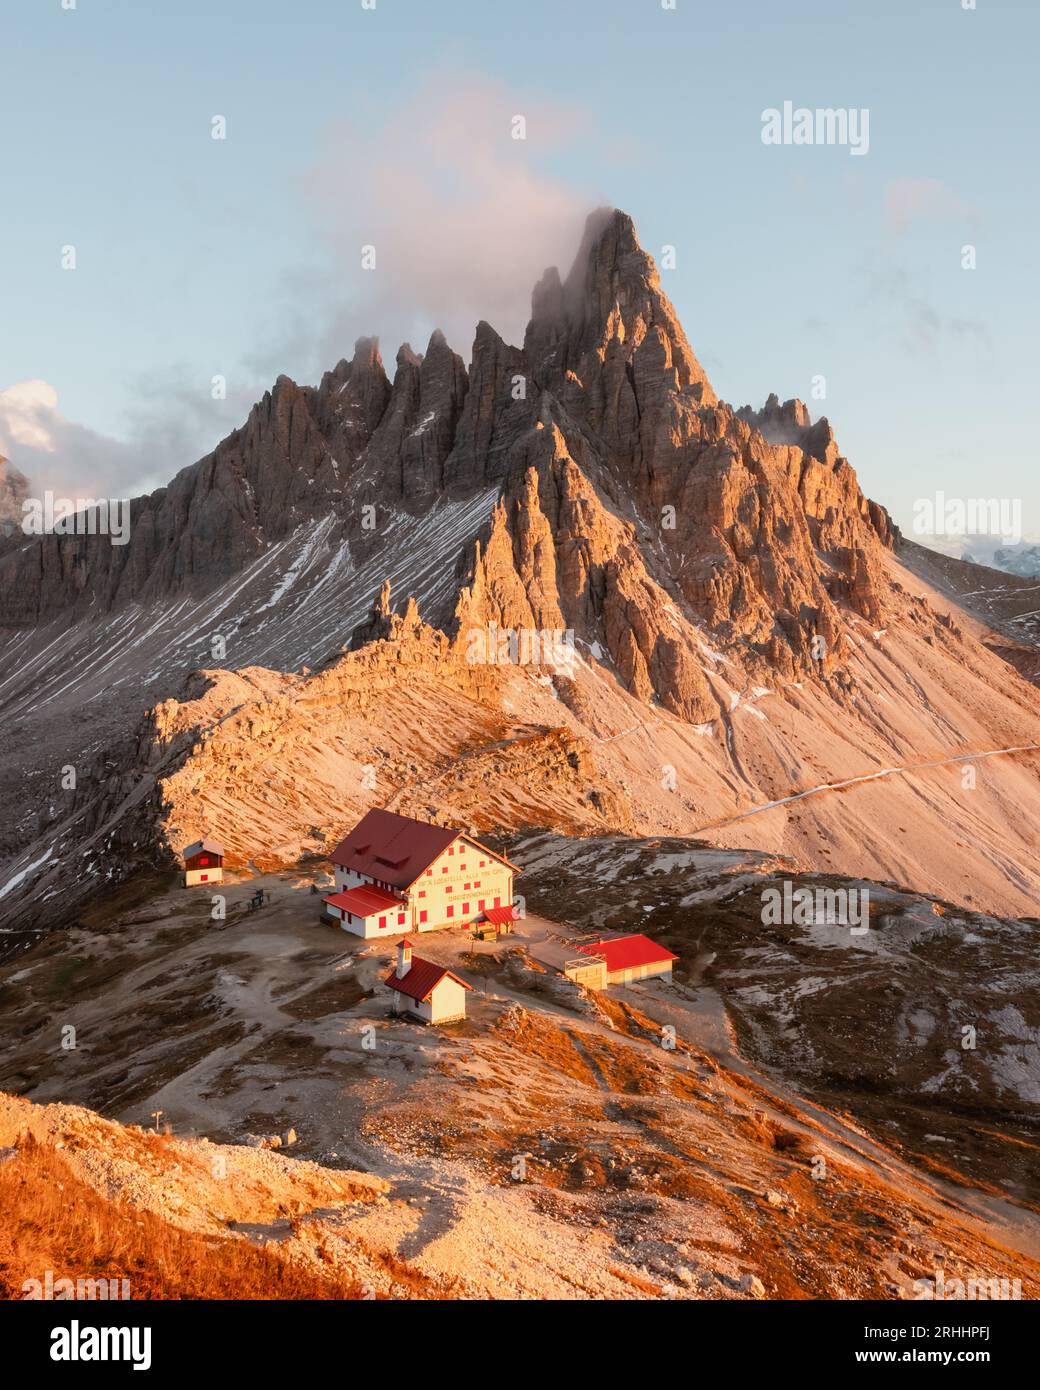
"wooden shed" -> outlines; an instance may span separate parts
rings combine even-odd
[[[223,846],[214,839],[206,837],[187,846],[182,851],[185,867],[185,886],[189,887],[204,884],[222,883],[224,850]]]

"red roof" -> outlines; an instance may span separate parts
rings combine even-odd
[[[473,988],[448,969],[430,961],[413,956],[410,968],[403,977],[397,977],[395,968],[385,979],[385,983],[394,990],[405,994],[419,1002],[426,1000],[435,987],[447,976],[469,991]]]
[[[323,898],[326,904],[346,910],[355,916],[363,918],[396,909],[404,910],[404,905],[400,899],[373,885],[366,884]]]
[[[584,953],[604,958],[608,974],[648,965],[677,960],[677,956],[641,933],[624,936],[580,945],[578,949]]]
[[[380,809],[373,809],[367,813],[353,830],[340,843],[331,855],[332,862],[344,868],[349,868],[402,889],[408,888],[458,836],[459,832],[422,822]]]
[[[515,909],[511,904],[504,906],[485,908],[484,915],[487,920],[495,924],[501,924],[517,920],[517,914]]]
[[[409,888],[448,847],[462,836],[481,852],[508,864],[503,857],[457,830],[444,828],[381,809],[373,809],[367,813],[358,824],[339,844],[330,857],[332,862],[403,890]]]

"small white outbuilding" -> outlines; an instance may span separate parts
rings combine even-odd
[[[428,1023],[439,1024],[458,1021],[466,1017],[466,992],[472,988],[447,968],[430,961],[413,956],[410,940],[404,939],[397,947],[395,968],[384,980],[393,993],[393,1008],[395,1013],[406,1012]]]

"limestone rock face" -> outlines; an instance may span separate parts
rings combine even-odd
[[[28,479],[7,459],[0,455],[0,536],[5,537],[20,532],[24,514],[22,504],[29,494]]]
[[[522,349],[479,323],[468,365],[436,331],[422,355],[403,345],[389,381],[375,339],[366,338],[312,389],[281,376],[238,429],[157,492],[133,501],[130,545],[115,548],[104,535],[0,538],[0,704],[13,753],[0,771],[0,881],[18,884],[0,903],[0,928],[64,918],[101,886],[114,852],[127,875],[217,825],[235,863],[287,864],[320,853],[371,804],[480,830],[544,827],[593,837],[609,831],[715,836],[830,869],[834,852],[856,871],[1020,913],[1036,907],[1034,743],[1038,695],[935,588],[922,590],[883,508],[866,499],[828,424],[795,400],[735,410],[714,393],[624,213],[594,214],[573,268],[539,280]],[[984,752],[992,760],[970,799],[960,798],[944,758]],[[838,795],[850,779],[839,817],[802,812],[802,797]],[[70,763],[83,770],[75,790],[59,798],[52,771]],[[5,469],[3,494],[17,503],[19,481]]]
[[[334,370],[325,374],[319,388],[312,396],[312,410],[318,428],[327,441],[335,464],[334,470],[345,484],[348,470],[369,443],[387,408],[392,391],[379,352],[378,339],[358,338],[352,359],[341,360]]]
[[[535,288],[523,349],[508,345],[487,322],[478,324],[469,367],[436,331],[422,356],[403,344],[389,382],[374,338],[365,338],[313,389],[281,376],[237,431],[166,487],[133,503],[131,544],[117,549],[103,536],[12,538],[0,543],[0,624],[13,625],[205,592],[228,580],[299,528],[329,522],[331,542],[348,547],[355,562],[377,570],[384,531],[365,527],[361,515],[421,514],[483,494],[499,495],[490,521],[459,537],[455,628],[485,624],[570,632],[607,661],[626,690],[693,723],[712,718],[718,703],[704,672],[704,645],[722,649],[750,678],[801,672],[815,679],[839,668],[846,648],[848,614],[881,625],[891,597],[881,557],[894,538],[886,512],[865,498],[825,419],[813,422],[804,404],[770,397],[761,411],[733,409],[717,399],[626,213],[606,209],[590,216],[578,255],[565,278],[550,268]],[[385,638],[390,614],[379,610],[345,637],[353,645]]]

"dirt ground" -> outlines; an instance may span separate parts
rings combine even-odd
[[[160,884],[148,903],[79,927],[0,966],[0,1087],[38,1103],[82,1104],[123,1125],[158,1126],[174,1144],[227,1146],[238,1164],[268,1161],[260,1143],[278,1143],[287,1163],[312,1162],[322,1171],[360,1173],[387,1185],[385,1199],[319,1204],[302,1229],[279,1220],[244,1222],[243,1237],[279,1241],[290,1255],[369,1280],[389,1296],[516,1297],[905,1297],[937,1267],[1017,1278],[1037,1293],[1036,1224],[1028,1211],[929,1174],[872,1137],[852,1119],[807,1099],[746,1061],[725,1008],[711,988],[652,983],[586,996],[553,970],[583,929],[531,914],[499,942],[477,943],[460,931],[422,934],[418,951],[455,969],[472,987],[466,1021],[437,1030],[393,1015],[382,981],[397,940],[368,943],[320,923],[315,877],[297,872],[226,882],[227,918],[213,921],[209,893]],[[140,1164],[96,1171],[95,1180],[115,1199],[128,1190],[160,1210],[172,1177],[160,1171],[139,1193]],[[199,1192],[184,1178],[181,1210],[219,1209],[219,1194]],[[260,886],[271,900],[252,914],[243,906]]]

